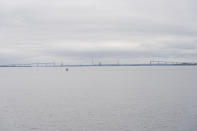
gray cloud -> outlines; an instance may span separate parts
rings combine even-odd
[[[1,53],[0,63],[43,61],[59,61],[59,60],[72,62],[73,56],[77,59],[88,59],[92,57],[98,57],[103,58],[112,57],[132,57],[141,58],[162,57],[169,58],[173,56],[174,58],[185,57],[188,59],[192,59],[197,56],[197,43],[197,19],[196,14],[197,8],[197,4],[196,0],[119,0],[83,0],[85,1],[75,0],[71,1],[59,0],[54,1],[50,0],[0,0],[0,55]]]

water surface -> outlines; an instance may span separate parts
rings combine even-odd
[[[69,71],[65,71],[65,68],[0,68],[0,130],[3,131],[86,131],[197,131],[197,67],[189,67],[77,67],[69,68]]]

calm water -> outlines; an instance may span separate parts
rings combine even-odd
[[[197,131],[197,67],[82,67],[80,68],[70,68],[67,73],[64,68],[0,68],[0,131],[86,131]]]

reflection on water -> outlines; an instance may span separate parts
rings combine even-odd
[[[197,80],[197,67],[88,67],[74,68],[74,67],[65,72],[65,68],[0,68],[0,131],[29,131],[33,130],[40,131],[88,131],[163,131],[197,131]]]

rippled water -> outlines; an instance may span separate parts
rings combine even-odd
[[[197,131],[197,67],[85,67],[75,68],[74,67],[65,72],[65,68],[0,68],[0,131],[30,131],[34,130],[41,131]]]

